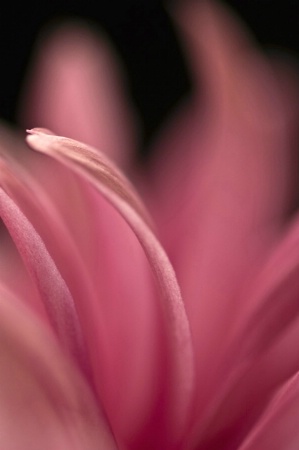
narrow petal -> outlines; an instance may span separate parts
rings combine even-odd
[[[72,356],[82,364],[86,357],[84,349],[82,334],[78,318],[71,295],[66,285],[44,245],[44,244],[30,223],[2,188],[0,188],[0,214],[20,253],[25,265],[35,284],[55,330],[64,347],[69,351]]]
[[[23,300],[45,324],[49,324],[49,317],[46,311],[45,306],[41,300],[34,283],[28,272],[12,239],[7,230],[7,229],[1,220],[0,231],[0,246],[1,250],[0,255],[0,283],[6,286],[8,290],[14,294],[16,298],[22,297]]]
[[[289,450],[294,450],[298,447],[299,437],[298,423],[299,417],[299,377],[298,372],[293,378],[286,383],[279,391],[267,409],[263,416],[243,444],[241,445],[240,450],[251,450],[268,449],[278,450],[282,449]]]
[[[160,318],[161,314],[156,301],[157,295],[152,274],[142,248],[128,226],[116,211],[89,186],[58,162],[36,152],[29,152],[6,128],[1,127],[1,183],[40,235],[72,295],[78,314],[91,365],[91,379],[96,386],[99,397],[104,400],[115,430],[122,441],[136,441],[136,430],[142,430],[156,404],[157,411],[161,412],[164,395],[165,373],[168,369],[165,356],[167,352],[163,343],[165,339]],[[41,300],[33,302],[27,293],[26,300],[40,316]],[[158,434],[149,432],[147,442]],[[11,286],[9,274],[4,280]],[[10,269],[3,260],[6,274]],[[145,444],[136,442],[137,448]],[[157,417],[152,426],[156,429]],[[139,437],[144,441],[144,433]]]
[[[194,155],[193,164],[188,163],[189,173],[184,168],[180,197],[183,207],[181,211],[172,210],[173,216],[168,218],[168,227],[173,226],[176,233],[168,247],[183,294],[194,340],[197,366],[197,394],[198,426],[201,426],[201,415],[209,404],[223,376],[221,367],[226,358],[231,356],[228,344],[229,332],[244,307],[244,292],[259,272],[269,254],[281,238],[285,225],[295,205],[294,185],[296,178],[296,166],[294,158],[297,112],[292,96],[272,67],[259,53],[236,20],[219,3],[190,1],[182,4],[177,16],[195,81],[197,91],[201,93],[201,114],[194,117],[201,121],[190,145]],[[168,183],[164,173],[164,184]]]
[[[136,146],[135,127],[133,109],[125,98],[122,71],[108,44],[103,36],[99,36],[85,25],[75,22],[56,27],[52,32],[40,39],[39,46],[26,86],[22,114],[22,123],[28,128],[37,123],[44,127],[54,130],[57,134],[69,136],[99,148],[121,166],[127,167],[131,156]]]
[[[92,393],[77,369],[61,351],[53,336],[34,316],[23,304],[1,289],[0,300],[0,351],[1,355],[0,384],[0,447],[9,450],[38,450],[42,448],[48,450],[63,450],[70,448],[77,450],[94,450],[99,449],[116,450],[116,446],[108,426],[95,401]]]
[[[251,298],[247,302],[235,326],[236,330],[231,333],[238,337],[242,333],[243,335],[240,358],[249,357],[253,359],[270,347],[299,316],[297,301],[299,293],[299,259],[298,255],[299,247],[299,220],[298,215],[294,220],[279,244],[271,255],[247,294]]]
[[[223,378],[219,384],[218,388],[203,417],[200,425],[194,435],[190,434],[192,446],[197,449],[223,448],[228,450],[237,449],[248,433],[259,419],[265,410],[277,389],[298,371],[297,343],[299,338],[299,320],[297,319],[285,332],[278,341],[273,344],[268,350],[255,359],[254,364],[250,358],[236,363],[234,370],[228,371],[226,366],[222,366]]]
[[[67,284],[74,298],[79,297],[91,297],[93,289],[91,285],[90,274],[91,267],[96,264],[96,258],[93,239],[96,234],[93,223],[93,213],[89,204],[86,192],[74,175],[60,164],[35,152],[28,153],[28,147],[9,130],[7,126],[0,128],[1,138],[0,149],[1,157],[0,161],[1,167],[0,175],[1,185],[26,216],[41,237]],[[56,245],[58,238],[63,242],[63,246]]]
[[[171,359],[171,372],[167,375],[169,384],[168,410],[172,424],[176,424],[177,429],[172,433],[180,435],[186,425],[186,421],[188,416],[193,386],[193,356],[188,322],[175,276],[167,257],[151,230],[146,224],[147,216],[138,198],[129,184],[113,165],[106,160],[104,156],[87,146],[66,138],[45,134],[42,130],[37,129],[31,130],[26,142],[34,149],[54,157],[73,170],[94,186],[123,217],[136,235],[148,258],[160,288],[165,319],[164,325],[166,329],[170,345]]]
[[[242,438],[260,416],[278,387],[299,370],[299,366],[296,348],[299,332],[298,298],[299,292],[299,260],[298,256],[299,240],[299,221],[297,217],[277,248],[270,257],[253,286],[246,295],[251,298],[245,302],[245,307],[232,330],[232,338],[230,344],[231,359],[222,368],[223,377],[218,386],[218,393],[209,408],[209,414],[206,420],[210,424],[208,429],[204,430],[205,422],[201,422],[207,445],[217,437],[219,443],[227,439],[228,447],[233,445],[228,436],[224,438],[225,430],[230,430],[230,438],[239,433],[238,440]],[[242,428],[240,424],[240,417],[242,422]],[[225,413],[229,410],[230,414]]]

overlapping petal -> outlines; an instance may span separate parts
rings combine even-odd
[[[166,247],[172,258],[185,301],[195,345],[197,368],[197,387],[196,408],[200,417],[226,375],[222,370],[223,361],[232,360],[234,348],[229,345],[230,332],[249,298],[244,293],[253,281],[283,233],[285,224],[295,204],[294,188],[296,172],[294,156],[296,131],[295,123],[297,114],[293,99],[271,66],[256,51],[245,33],[224,8],[213,2],[191,2],[182,7],[177,16],[189,57],[201,106],[193,107],[194,112],[191,133],[182,126],[181,130],[185,133],[187,146],[186,163],[184,163],[184,138],[180,139],[182,156],[177,159],[175,173],[179,175],[181,191],[179,195],[181,210],[172,209],[169,217],[163,220],[172,230],[172,241],[168,242]],[[158,184],[158,191],[168,189],[165,199],[171,195],[167,186],[167,176],[164,172],[164,184]],[[198,428],[204,425],[198,418]],[[160,208],[165,212],[167,208],[160,204]]]
[[[130,450],[160,448],[225,449],[294,448],[297,439],[298,377],[299,364],[295,345],[299,338],[299,318],[297,313],[299,258],[299,217],[291,218],[297,206],[295,148],[298,94],[289,75],[264,60],[240,26],[221,5],[209,1],[183,2],[176,16],[193,73],[195,87],[192,101],[186,101],[158,142],[156,160],[148,172],[149,180],[142,179],[140,183],[157,222],[159,235],[176,270],[184,301],[171,263],[156,237],[152,221],[135,190],[114,164],[100,151],[74,140],[57,136],[44,129],[31,129],[27,141],[35,151],[20,163],[8,153],[18,144],[2,129],[0,188],[0,212],[4,223],[0,235],[5,249],[0,257],[1,274],[0,327],[4,358],[3,385],[8,387],[3,403],[13,414],[23,397],[34,398],[34,410],[40,415],[42,426],[51,432],[49,448],[99,448],[115,448],[114,440],[94,403],[102,404],[117,442]],[[92,144],[126,168],[133,143],[131,114],[124,104],[114,63],[104,41],[98,49],[93,36],[85,29],[74,25],[58,31],[41,54],[26,117],[58,132]],[[17,417],[28,449],[40,444],[40,436],[31,418],[22,422],[23,409]],[[56,331],[58,339],[84,370],[85,379],[69,361],[62,364],[63,356],[51,334],[51,326]],[[15,287],[11,273],[14,263],[20,276],[20,287]],[[47,358],[54,361],[54,369],[44,376]],[[11,424],[9,415],[3,435],[6,445]],[[19,385],[23,394],[15,397],[12,387]],[[12,330],[13,320],[22,325],[19,331]],[[95,398],[85,384],[87,380],[95,389]],[[21,298],[21,320],[15,297]],[[84,413],[72,413],[75,402]],[[68,387],[63,377],[73,371]],[[39,344],[30,341],[35,335],[42,336]],[[86,368],[82,363],[82,354],[91,363]],[[82,403],[81,393],[88,398],[86,405]],[[13,448],[22,448],[17,438]],[[21,354],[21,335],[25,343]],[[21,383],[18,372],[25,374]]]
[[[298,398],[298,373],[288,381],[279,391],[273,400],[270,404],[262,418],[258,424],[249,435],[241,446],[239,450],[256,450],[264,448],[270,448],[274,450],[279,450],[283,448],[287,450],[292,450],[297,448],[299,439],[298,424],[298,413],[299,409]]]
[[[280,385],[285,382],[298,371],[299,366],[296,348],[296,344],[299,334],[299,320],[297,306],[299,292],[298,279],[299,268],[298,249],[298,216],[271,256],[269,260],[251,287],[245,295],[244,309],[240,312],[238,319],[232,328],[232,336],[229,346],[229,350],[232,356],[230,362],[222,366],[223,377],[218,386],[218,391],[213,402],[209,406],[209,415],[203,423],[203,431],[208,421],[210,425],[205,430],[207,445],[211,445],[211,441],[223,443],[226,439],[230,447],[234,441],[240,442],[257,420]],[[226,429],[230,429],[230,435],[225,435]],[[229,410],[230,414],[225,413]]]
[[[37,230],[56,264],[73,297],[87,347],[87,352],[92,361],[92,378],[101,391],[101,396],[106,397],[119,435],[131,436],[148,418],[149,412],[157,401],[162,401],[163,391],[161,376],[164,384],[164,372],[165,358],[159,355],[165,351],[160,342],[160,313],[156,311],[154,283],[149,274],[149,268],[139,244],[117,213],[91,189],[72,174],[59,163],[36,153],[26,151],[21,147],[18,154],[14,155],[14,151],[19,145],[19,141],[13,138],[6,130],[2,130],[2,139],[6,144],[6,148],[2,148],[2,169],[0,175],[2,185]],[[41,307],[38,301],[34,303],[34,310]],[[23,164],[17,164],[17,159],[21,160]],[[64,245],[57,245],[59,240]]]
[[[76,309],[71,295],[67,286],[62,278],[41,239],[27,219],[1,187],[0,190],[0,215],[11,235],[29,273],[32,278],[38,292],[48,314],[51,322],[60,339],[62,346],[82,365],[86,361],[86,357],[81,329]]]
[[[128,183],[118,171],[104,156],[87,146],[69,139],[47,134],[42,130],[37,129],[31,131],[27,139],[30,146],[57,159],[80,175],[95,187],[117,210],[123,217],[135,233],[148,258],[159,287],[162,299],[162,306],[165,316],[164,324],[167,347],[169,354],[169,368],[164,383],[164,392],[168,416],[167,421],[177,428],[170,430],[173,435],[182,437],[181,433],[186,425],[188,416],[193,386],[193,354],[188,322],[185,313],[179,290],[173,270],[162,248],[144,219],[143,209],[138,198]],[[162,412],[165,406],[160,405]]]
[[[0,446],[8,450],[37,450],[41,448],[49,450],[63,450],[67,448],[90,450],[103,449],[116,450],[116,445],[105,419],[94,400],[93,394],[77,369],[62,352],[52,334],[41,322],[37,320],[27,307],[12,296],[1,285],[0,306],[0,333],[1,363],[0,378],[1,382],[0,399]]]

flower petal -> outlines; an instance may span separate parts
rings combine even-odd
[[[38,450],[42,448],[48,450],[62,450],[69,448],[80,450],[95,450],[101,448],[116,450],[116,445],[107,425],[96,404],[91,391],[75,366],[70,363],[66,355],[62,353],[53,336],[33,315],[26,306],[11,296],[1,288],[0,301],[0,351],[1,355],[0,386],[0,447],[9,450]]]
[[[176,429],[172,430],[172,434],[182,437],[182,431],[186,425],[186,421],[188,417],[193,385],[193,357],[188,322],[174,273],[166,255],[149,227],[146,224],[147,216],[140,201],[127,181],[105,157],[88,146],[66,138],[50,135],[39,129],[30,130],[27,142],[34,149],[47,154],[59,160],[94,186],[122,216],[134,232],[145,252],[150,263],[159,286],[163,302],[165,317],[164,327],[167,334],[170,356],[171,371],[167,376],[167,409],[172,427],[176,424]]]
[[[23,101],[22,122],[27,128],[37,123],[41,126],[55,130],[57,134],[69,136],[94,146],[107,154],[120,165],[127,167],[132,153],[136,147],[135,125],[131,108],[123,92],[123,79],[121,69],[104,37],[98,35],[83,24],[74,22],[57,27],[40,41],[34,64],[28,77]]]
[[[222,367],[223,378],[218,387],[218,395],[210,405],[207,421],[210,425],[208,430],[203,428],[206,422],[202,421],[202,429],[206,437],[206,443],[217,436],[218,442],[224,442],[225,430],[230,429],[230,437],[239,433],[240,440],[259,417],[267,405],[269,400],[278,387],[299,370],[299,366],[296,348],[296,343],[299,337],[299,324],[298,305],[299,286],[298,282],[299,268],[298,250],[299,246],[299,221],[298,216],[280,244],[270,257],[253,287],[247,294],[251,299],[245,302],[245,308],[232,331],[230,346],[232,356],[230,362]],[[240,427],[240,418],[242,418],[242,427]],[[228,446],[232,445],[232,441],[228,441]],[[230,414],[225,414],[228,409]]]
[[[81,336],[82,316],[90,323],[90,317],[86,317],[83,299],[88,298],[90,306],[97,302],[98,295],[92,282],[89,264],[94,261],[89,236],[92,230],[87,221],[88,210],[85,206],[86,200],[80,192],[74,176],[70,178],[68,171],[53,160],[54,166],[48,158],[33,152],[28,154],[28,147],[22,143],[5,127],[1,127],[1,159],[0,184],[13,201],[22,212],[24,220],[28,222],[28,226],[38,241],[42,241],[41,247],[46,247],[45,256],[46,261],[50,260],[48,274],[46,264],[43,271],[39,266],[35,271],[35,261],[27,262],[25,256],[25,262],[28,269],[27,274],[16,248],[7,235],[2,233],[3,240],[1,257],[3,261],[1,273],[1,278],[18,297],[20,293],[22,297],[46,323],[51,318],[52,324],[66,345],[70,345],[77,357],[81,354],[80,361],[87,371],[86,355],[82,358],[82,352],[72,344],[73,333],[67,325],[73,317],[75,327]],[[55,272],[58,273],[57,283],[61,285],[61,298],[55,303]],[[54,285],[47,289],[47,278],[51,279],[51,273],[54,278]],[[17,271],[19,279],[17,286],[11,276]],[[57,187],[58,179],[63,187],[63,195]],[[96,317],[99,325],[100,318],[92,311],[91,316]],[[61,315],[61,305],[65,309],[66,315]],[[38,295],[35,285],[36,278],[39,289]],[[28,235],[25,239],[31,249]],[[38,277],[43,277],[42,283],[38,281]],[[82,223],[78,223],[77,217],[81,218]],[[82,343],[76,342],[82,350]],[[80,326],[77,322],[80,315]],[[63,246],[57,243],[63,241]],[[72,305],[74,301],[76,312]],[[54,264],[57,268],[51,269]],[[84,239],[87,233],[88,239]],[[29,280],[29,272],[32,276]],[[82,330],[86,335],[86,329]]]
[[[0,189],[0,214],[20,253],[26,267],[34,282],[56,332],[64,347],[82,364],[86,356],[84,348],[82,335],[78,318],[71,295],[66,285],[44,245],[44,244],[30,223],[16,205],[5,192],[1,187]]]
[[[240,450],[254,450],[270,448],[274,450],[278,450],[283,449],[290,450],[297,449],[299,438],[298,422],[299,418],[299,391],[298,372],[293,378],[286,383],[279,391],[269,406],[261,419],[245,441],[240,447]]]
[[[248,433],[261,416],[277,389],[298,371],[298,359],[296,343],[299,338],[299,319],[290,326],[277,342],[252,362],[251,360],[237,362],[234,369],[227,374],[227,367],[223,367],[223,378],[201,421],[200,427],[198,426],[195,434],[191,433],[191,442],[195,444],[195,448],[206,449],[222,447],[226,449],[237,449]]]
[[[198,390],[195,402],[198,413],[198,427],[201,423],[201,415],[215,393],[223,375],[221,367],[226,358],[231,356],[228,343],[230,330],[244,307],[243,293],[257,274],[284,231],[284,226],[295,205],[294,188],[296,170],[294,162],[294,141],[297,131],[296,120],[297,112],[294,100],[271,66],[256,51],[239,25],[219,3],[190,1],[183,4],[177,16],[190,60],[196,85],[201,94],[202,114],[194,117],[203,120],[198,125],[199,132],[194,131],[194,140],[190,145],[194,155],[194,164],[188,163],[189,173],[184,170],[182,188],[185,201],[181,210],[168,219],[168,226],[173,225],[176,235],[172,237],[173,248],[168,246],[185,301],[195,345]],[[163,181],[167,185],[167,174]]]
[[[0,231],[0,245],[1,249],[0,256],[0,283],[6,286],[9,291],[13,293],[16,298],[22,297],[24,302],[34,311],[43,322],[49,324],[49,317],[42,302],[31,277],[26,269],[18,251],[5,226],[1,220]]]
[[[247,302],[235,326],[235,331],[231,333],[233,334],[237,340],[242,332],[243,335],[240,358],[247,358],[250,354],[250,358],[254,359],[267,350],[285,331],[298,317],[298,309],[297,300],[299,293],[299,259],[298,255],[299,245],[299,217],[297,216],[294,220],[277,247],[270,256],[253,285],[246,295],[251,298]]]
[[[124,221],[84,180],[80,180],[60,163],[36,152],[28,152],[28,147],[23,148],[20,143],[6,128],[1,128],[2,154],[0,177],[2,185],[33,225],[40,235],[72,295],[78,314],[92,369],[91,378],[98,388],[100,398],[105,399],[115,429],[122,440],[136,439],[136,430],[141,429],[158,400],[160,412],[164,388],[165,359],[164,335],[161,331],[160,313],[157,309],[153,279],[142,248]],[[27,293],[26,300],[40,315],[41,301],[33,302]],[[63,241],[63,245],[56,244]]]

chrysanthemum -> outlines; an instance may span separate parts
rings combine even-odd
[[[238,23],[219,4],[191,1],[184,3],[175,16],[194,79],[193,95],[170,121],[157,140],[154,160],[145,169],[133,164],[134,118],[122,92],[117,66],[104,40],[98,42],[89,30],[73,24],[57,31],[43,47],[24,99],[23,117],[27,126],[35,123],[43,128],[30,129],[27,139],[31,151],[3,125],[1,129],[0,212],[2,217],[0,267],[0,447],[6,450],[113,450],[215,450],[293,450],[299,446],[298,315],[299,277],[299,225],[297,209],[296,142],[298,110],[295,76],[281,64],[268,62],[254,47]]]

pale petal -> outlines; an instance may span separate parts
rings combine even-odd
[[[72,356],[82,364],[86,357],[81,329],[78,318],[71,295],[67,286],[62,278],[41,239],[27,219],[1,187],[0,190],[0,215],[10,234],[38,291],[48,313],[54,328],[63,346],[69,351]]]
[[[83,355],[82,340],[78,316],[90,322],[90,317],[86,316],[83,299],[88,298],[90,306],[97,302],[98,296],[90,274],[90,266],[95,259],[90,249],[95,246],[89,241],[91,228],[87,221],[88,209],[83,205],[86,201],[78,190],[78,184],[74,178],[68,176],[67,170],[61,171],[58,162],[54,167],[49,159],[35,153],[28,153],[28,149],[5,128],[1,127],[1,135],[0,184],[20,209],[19,214],[31,229],[33,236],[37,236],[36,248],[38,257],[29,261],[23,251],[22,236],[14,236],[17,240],[28,269],[27,272],[11,239],[4,233],[0,233],[3,240],[1,256],[1,278],[18,297],[21,293],[23,301],[30,305],[36,313],[48,323],[49,319],[61,338],[73,353],[82,360]],[[41,255],[50,263],[40,267],[37,263]],[[80,336],[78,343],[72,342],[74,333]],[[25,239],[31,251],[30,233]],[[64,191],[56,188],[59,178]],[[41,254],[39,256],[38,243],[41,239]],[[101,320],[93,310],[91,316]],[[77,224],[77,217],[81,218],[81,225]],[[18,276],[18,285],[14,280],[14,276]],[[57,245],[59,240],[64,245]]]
[[[160,392],[157,388],[164,379],[165,364],[163,340],[161,334],[160,313],[154,300],[157,295],[146,259],[140,245],[121,217],[90,187],[58,162],[35,152],[27,152],[7,129],[2,128],[2,156],[0,178],[5,189],[36,228],[69,288],[77,309],[88,352],[92,362],[92,377],[99,388],[101,396],[108,399],[109,411],[113,411],[113,423],[119,435],[133,436],[136,441],[136,429],[141,428],[154,404],[163,397],[163,387]],[[40,309],[40,302],[33,305],[35,310]],[[57,245],[58,239],[64,245]]]
[[[69,136],[94,146],[107,154],[120,165],[127,167],[131,156],[136,147],[135,122],[133,115],[133,108],[125,97],[123,86],[124,75],[105,38],[82,24],[74,22],[56,28],[45,39],[40,39],[39,48],[24,91],[22,118],[21,122],[28,128],[37,124],[41,126],[55,130],[57,134]]]
[[[160,288],[163,309],[165,314],[164,325],[167,338],[167,344],[170,357],[170,371],[165,379],[166,398],[169,424],[177,428],[171,430],[172,435],[181,438],[188,417],[193,385],[193,366],[191,342],[188,323],[185,313],[179,290],[173,270],[163,250],[150,229],[146,224],[147,216],[142,205],[130,185],[111,163],[106,160],[103,155],[84,145],[69,139],[46,134],[41,130],[31,130],[27,140],[30,146],[39,151],[50,155],[59,160],[93,185],[123,217],[136,235],[146,254]],[[171,432],[167,428],[165,432]]]
[[[64,450],[68,448],[79,450],[94,450],[99,449],[116,450],[116,445],[106,422],[93,398],[93,394],[76,368],[60,350],[55,339],[51,335],[22,303],[17,301],[1,289],[0,300],[0,351],[1,355],[0,386],[0,447],[7,450]]]

